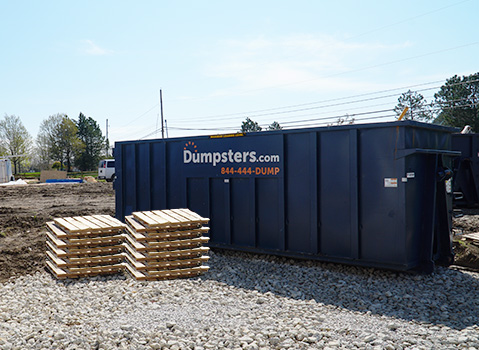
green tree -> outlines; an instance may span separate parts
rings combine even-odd
[[[434,96],[435,100],[434,104],[438,108],[439,112],[437,117],[434,122],[445,125],[461,128],[467,125],[471,126],[473,131],[479,132],[479,116],[478,112],[479,106],[479,72],[468,76],[460,77],[456,75],[447,80],[446,82]]]
[[[45,170],[49,169],[51,164],[52,158],[49,151],[49,138],[47,134],[43,132],[40,126],[40,130],[37,135],[34,152],[34,168],[41,170]]]
[[[355,118],[352,118],[349,114],[345,114],[343,117],[339,117],[336,122],[328,123],[327,126],[346,125],[350,125],[354,124],[355,120]]]
[[[261,131],[262,129],[260,125],[256,122],[247,117],[245,121],[243,121],[241,127],[240,131],[243,133],[254,132]]]
[[[66,164],[67,171],[71,171],[71,167],[74,161],[74,157],[78,152],[82,144],[77,135],[78,133],[78,129],[74,121],[72,121],[66,114],[59,114],[51,116],[42,122],[40,126],[37,138],[37,143],[43,143],[43,146],[47,149],[50,160],[60,161],[61,166],[61,170],[63,170],[63,164]]]
[[[26,161],[30,155],[32,140],[30,135],[18,116],[5,114],[4,118],[0,122],[0,142],[4,154],[9,156],[13,164],[14,173],[17,174],[22,163]]]
[[[76,124],[78,130],[77,134],[82,143],[78,153],[75,159],[75,165],[79,167],[81,171],[92,170],[96,168],[101,157],[101,153],[105,146],[105,139],[97,122],[90,117],[87,117],[81,113]]]
[[[393,108],[398,118],[407,106],[408,109],[403,119],[412,120],[427,121],[431,119],[432,115],[430,107],[423,95],[419,93],[414,91],[409,90],[402,94],[398,99],[398,104]]]
[[[275,121],[268,126],[268,130],[281,130],[282,128],[280,124],[276,121]]]

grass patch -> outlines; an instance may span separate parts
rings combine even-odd
[[[82,178],[86,176],[91,176],[95,178],[97,177],[98,173],[98,171],[87,171],[85,172],[68,172],[67,174],[67,178]],[[18,178],[25,179],[39,179],[41,173],[39,172],[32,172],[28,173],[19,173],[15,174],[15,178],[18,179]]]
[[[67,175],[68,178],[82,178],[86,176],[91,176],[95,178],[97,177],[98,173],[98,171],[89,171],[87,172],[68,172]]]
[[[29,173],[18,173],[14,175],[17,180],[19,178],[24,179],[39,179],[40,177],[40,172],[31,172]]]

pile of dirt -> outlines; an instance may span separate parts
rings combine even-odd
[[[115,215],[115,200],[113,188],[111,183],[98,182],[99,183],[68,184],[42,184],[0,187],[0,282],[13,276],[33,273],[44,269],[45,253],[45,223],[57,217],[99,214]]]

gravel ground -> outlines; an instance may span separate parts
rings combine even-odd
[[[0,349],[307,349],[479,349],[479,274],[440,267],[432,275],[419,275],[240,253],[218,251],[211,252],[210,271],[199,278],[152,282],[138,282],[127,276],[114,276],[89,279],[58,281],[45,271],[14,278],[0,285]]]

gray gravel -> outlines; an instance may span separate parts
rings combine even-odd
[[[16,278],[0,285],[0,349],[251,349],[479,349],[479,274],[438,267],[433,275],[418,275],[314,262],[292,261],[287,259],[226,252],[211,253],[210,271],[199,278],[156,282],[140,282],[125,276],[118,276],[78,280],[58,281],[46,272]]]

